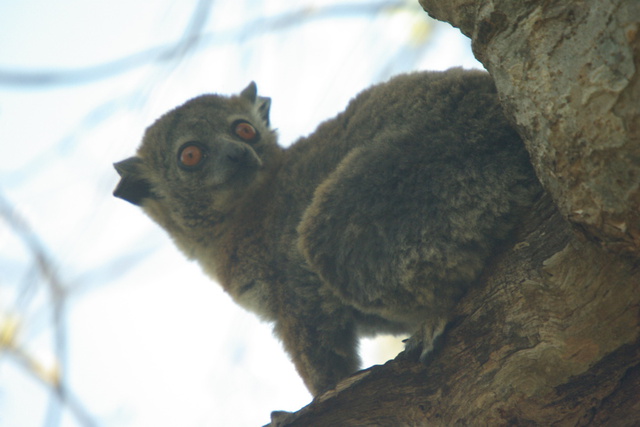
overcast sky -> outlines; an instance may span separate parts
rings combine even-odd
[[[206,92],[235,93],[255,79],[261,95],[272,97],[271,120],[284,146],[311,132],[320,121],[337,114],[360,89],[404,71],[480,66],[471,55],[468,40],[453,28],[430,20],[415,1],[291,1],[279,0],[222,2],[162,0],[156,1],[23,0],[0,3],[0,342],[6,341],[0,355],[0,426],[82,426],[83,413],[98,426],[253,426],[268,423],[270,410],[297,410],[311,399],[269,326],[233,304],[221,289],[176,250],[165,234],[136,208],[110,195],[118,178],[111,164],[133,154],[144,130],[159,115],[194,96]],[[398,349],[399,337],[389,355],[378,344],[365,343],[365,364],[382,363]],[[49,387],[60,376],[71,397],[62,406]],[[51,289],[61,289],[64,298],[54,299]]]

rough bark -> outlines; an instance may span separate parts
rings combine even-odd
[[[577,234],[548,200],[534,212],[521,237],[485,274],[486,284],[475,289],[466,296],[458,309],[458,317],[448,330],[441,350],[427,366],[406,360],[401,356],[383,366],[376,366],[356,374],[279,425],[309,426],[500,425],[637,425],[640,421],[640,267],[635,260],[605,252],[599,246]]]
[[[635,0],[548,1],[476,0],[419,0],[427,12],[438,19],[448,21],[472,38],[474,52],[494,77],[503,105],[526,141],[536,170],[550,197],[539,204],[517,240],[484,275],[482,285],[467,294],[459,306],[457,320],[449,327],[442,347],[427,367],[401,358],[356,374],[279,424],[292,426],[517,425],[640,425],[640,72],[640,2]]]
[[[547,1],[477,0],[420,0],[421,5],[435,18],[447,21],[472,38],[474,53],[494,77],[503,105],[525,138],[539,177],[556,202],[564,216],[584,228],[588,234],[609,249],[636,254],[640,252],[640,75],[637,70],[640,63],[640,2],[632,0],[561,0]]]

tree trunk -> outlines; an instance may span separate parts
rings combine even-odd
[[[506,112],[513,119],[525,140],[540,179],[557,204],[563,215],[609,249],[638,255],[640,251],[640,82],[640,2],[635,0],[559,0],[545,1],[479,0],[419,0],[425,10],[437,19],[448,21],[472,38],[474,53],[493,76]]]
[[[456,321],[448,328],[442,347],[427,367],[402,358],[359,372],[279,424],[289,426],[518,425],[640,425],[640,72],[640,0],[545,1],[479,0],[419,0],[427,12],[438,19],[448,21],[472,38],[474,53],[494,77],[505,109],[526,141],[534,166],[549,195],[531,214],[517,241],[485,273],[481,286],[468,293],[459,306]]]

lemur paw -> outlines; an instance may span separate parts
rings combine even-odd
[[[419,330],[414,333],[410,338],[404,340],[405,346],[405,354],[409,359],[418,360],[422,363],[427,364],[431,359],[440,342],[447,323],[446,319],[433,319],[435,320],[423,323]]]
[[[263,427],[278,427],[286,425],[293,417],[294,413],[285,411],[272,411],[271,416],[271,423]]]

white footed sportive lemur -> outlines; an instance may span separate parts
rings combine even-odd
[[[456,303],[508,240],[541,191],[522,141],[502,112],[491,77],[485,72],[454,69],[443,72],[420,72],[399,76],[357,94],[343,113],[321,124],[315,132],[284,149],[269,122],[270,99],[258,95],[254,82],[236,96],[202,95],[163,115],[147,130],[136,155],[114,165],[122,178],[113,194],[136,205],[166,230],[183,252],[202,266],[239,304],[274,324],[274,329],[310,391],[316,396],[358,369],[357,337],[381,333],[412,333],[407,345],[408,353],[425,360],[449,320]]]

